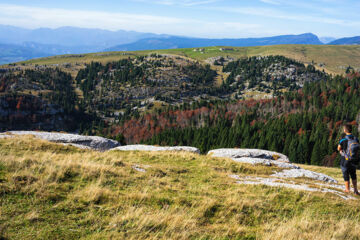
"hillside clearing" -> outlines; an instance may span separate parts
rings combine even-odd
[[[51,57],[28,60],[20,63],[16,66],[24,68],[33,67],[36,65],[52,65],[61,67],[62,64],[71,64],[76,65],[72,71],[78,71],[85,63],[89,63],[95,61],[105,63],[131,57],[151,54],[153,53],[177,55],[182,56],[200,61],[204,61],[209,58],[219,56],[236,58],[242,58],[254,56],[258,56],[281,55],[307,64],[312,63],[320,70],[324,70],[331,74],[343,74],[349,65],[358,70],[360,69],[360,47],[356,45],[346,45],[342,46],[328,45],[276,45],[272,46],[244,47],[231,47],[232,50],[222,51],[219,49],[222,47],[205,47],[203,52],[194,51],[194,48],[182,49],[155,50],[124,52],[108,52],[84,54],[80,54],[62,55]],[[4,68],[9,65],[3,65]]]
[[[1,237],[12,239],[110,239],[254,239],[356,239],[360,235],[358,223],[360,219],[358,201],[345,201],[334,195],[326,193],[315,193],[262,186],[237,185],[230,175],[266,177],[278,168],[237,163],[229,159],[201,156],[189,153],[180,153],[164,152],[160,153],[140,152],[99,152],[51,143],[28,136],[10,138],[0,140],[0,191],[1,197],[0,214]],[[302,166],[302,167],[325,173],[339,180],[341,174],[340,169]],[[149,166],[145,172],[134,170],[135,165],[143,168]]]

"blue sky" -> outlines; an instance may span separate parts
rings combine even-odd
[[[99,1],[87,0],[1,0],[0,7],[0,24],[18,26],[27,28],[72,26],[116,30],[122,29],[143,32],[163,33],[176,35],[217,38],[232,38],[270,36],[284,34],[297,34],[309,32],[322,36],[342,37],[360,35],[360,0],[225,0],[103,0]]]

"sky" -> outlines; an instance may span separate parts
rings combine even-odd
[[[65,26],[106,29],[114,31],[123,30],[208,38],[228,38],[261,37],[288,34],[298,34],[310,32],[322,37],[339,37],[360,36],[360,0],[227,0],[103,0],[99,1],[85,0],[0,0],[0,24],[9,25],[33,29],[42,27],[55,28]]]

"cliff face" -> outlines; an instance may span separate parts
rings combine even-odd
[[[53,130],[69,130],[74,127],[75,122],[73,116],[66,114],[61,106],[55,104],[51,104],[44,100],[38,97],[30,95],[5,95],[0,97],[0,131],[11,130],[9,129],[18,130],[30,129]]]

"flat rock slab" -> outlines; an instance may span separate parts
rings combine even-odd
[[[288,188],[296,190],[314,192],[332,193],[346,200],[352,200],[356,199],[356,198],[341,191],[333,189],[334,188],[342,189],[340,186],[321,184],[322,183],[310,182],[311,186],[306,183],[299,184],[292,181],[285,181],[284,179],[271,177],[272,178],[256,177],[252,177],[248,176],[244,177],[241,177],[237,175],[230,175],[229,177],[235,179],[237,184],[252,185],[263,185],[273,187]]]
[[[181,146],[169,147],[165,147],[146,145],[125,145],[127,146],[122,146],[111,149],[111,150],[124,151],[182,151],[189,152],[193,153],[200,154],[200,150],[197,148],[193,147]]]
[[[260,158],[242,157],[239,158],[230,158],[233,160],[237,162],[244,163],[248,163],[254,165],[259,164],[267,166],[275,166],[281,168],[297,169],[301,168],[293,164],[284,162],[280,162],[275,160],[264,159]]]
[[[255,158],[271,160],[275,160],[281,162],[289,163],[290,162],[287,156],[283,154],[275,152],[265,150],[255,149],[215,149],[217,150],[212,150],[208,152],[208,155],[211,155],[215,157],[219,157],[240,158],[245,158],[243,157],[250,158]]]
[[[237,162],[244,163],[248,163],[254,165],[258,164],[268,166],[275,166],[279,168],[283,168],[284,170],[280,172],[275,172],[272,176],[276,177],[287,178],[307,178],[315,180],[320,181],[331,183],[338,183],[335,179],[327,175],[303,169],[300,167],[289,162],[288,157],[282,154],[265,150],[255,149],[219,149],[215,150],[211,150],[208,154],[214,157],[227,157]]]
[[[77,147],[88,149],[92,149],[100,151],[105,151],[116,147],[121,145],[117,141],[97,136],[86,136],[74,134],[50,132],[26,131],[11,131],[4,133],[0,133],[0,136],[4,136],[11,137],[11,135],[32,135],[38,138],[52,142],[68,144]]]
[[[290,178],[301,178],[301,177],[314,179],[315,180],[322,181],[330,183],[337,183],[337,181],[329,176],[324,174],[315,172],[309,170],[301,169],[303,168],[299,168],[297,169],[288,169],[281,171],[283,172],[278,172],[272,175],[273,176],[277,177]]]

